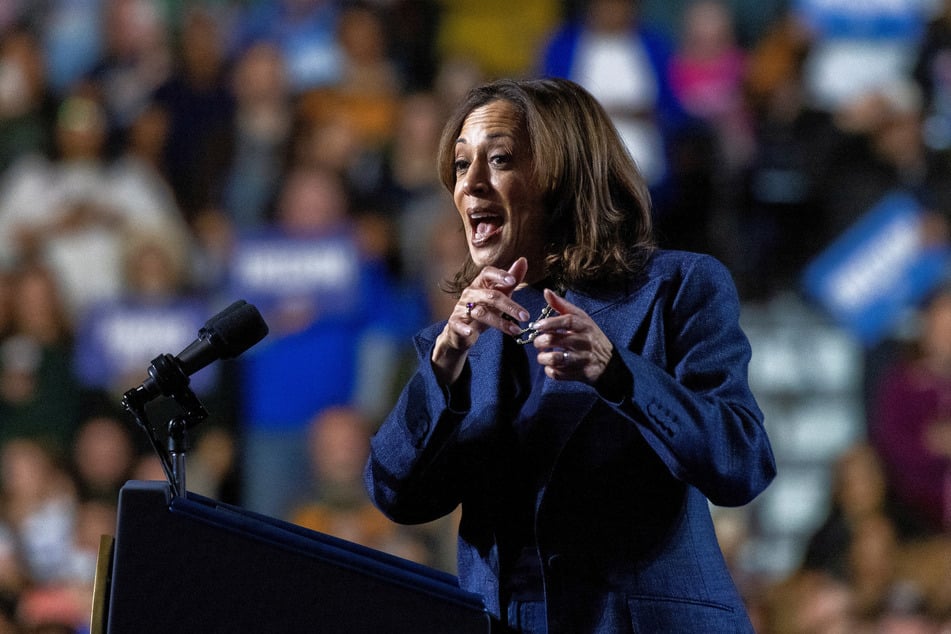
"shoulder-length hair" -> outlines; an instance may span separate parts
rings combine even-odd
[[[528,80],[500,80],[473,88],[447,121],[442,133],[437,161],[441,182],[452,193],[455,187],[454,147],[465,120],[473,110],[502,99],[515,106],[529,141],[535,178],[547,191],[548,234],[546,238],[546,269],[554,283],[566,289],[603,290],[620,288],[637,275],[655,247],[648,188],[604,108],[594,97],[579,85],[569,80],[549,78]],[[445,291],[459,293],[479,274],[470,256]]]

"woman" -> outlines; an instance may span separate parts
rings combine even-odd
[[[915,536],[935,536],[951,531],[951,286],[941,285],[920,308],[920,327],[915,354],[897,356],[884,370],[872,398],[870,440],[882,462],[904,533]]]
[[[753,631],[717,545],[707,503],[743,505],[764,489],[775,473],[774,459],[745,374],[751,349],[738,326],[739,302],[727,271],[710,257],[654,249],[646,187],[602,107],[584,90],[568,80],[499,81],[473,90],[446,125],[438,159],[442,181],[452,193],[468,238],[469,258],[452,285],[459,297],[447,321],[425,330],[415,338],[421,364],[373,440],[365,478],[373,501],[396,522],[415,523],[441,517],[462,503],[458,558],[461,587],[484,595],[488,610],[518,632],[678,632]]]

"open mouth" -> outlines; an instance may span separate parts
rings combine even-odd
[[[470,224],[473,234],[471,240],[472,246],[480,246],[485,244],[494,236],[500,233],[504,222],[502,215],[488,211],[482,210],[470,212],[469,217]]]

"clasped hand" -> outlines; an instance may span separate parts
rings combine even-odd
[[[527,322],[531,317],[525,309],[512,299],[511,295],[522,282],[528,270],[526,258],[520,258],[507,270],[486,266],[461,294],[444,329],[437,339],[431,360],[438,378],[446,385],[451,385],[460,376],[469,350],[476,342],[481,334],[492,327],[510,336],[518,336],[523,330],[519,324],[512,321],[509,316],[520,322]],[[537,321],[531,326],[538,333],[531,342],[537,352],[537,362],[544,367],[546,375],[557,380],[577,380],[594,385],[603,374],[611,357],[613,345],[597,324],[582,310],[549,289],[544,289],[544,298],[557,314]]]

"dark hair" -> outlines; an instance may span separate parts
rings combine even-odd
[[[546,206],[550,231],[546,238],[546,268],[555,283],[565,288],[606,289],[621,286],[639,273],[654,247],[649,193],[645,182],[605,110],[590,93],[574,82],[563,79],[536,79],[532,80],[500,80],[473,88],[448,120],[442,133],[437,161],[441,182],[452,193],[455,187],[454,146],[466,118],[473,110],[502,99],[515,106],[529,141],[535,178],[547,191]],[[458,293],[479,273],[469,256],[466,262],[447,287],[446,291]]]

